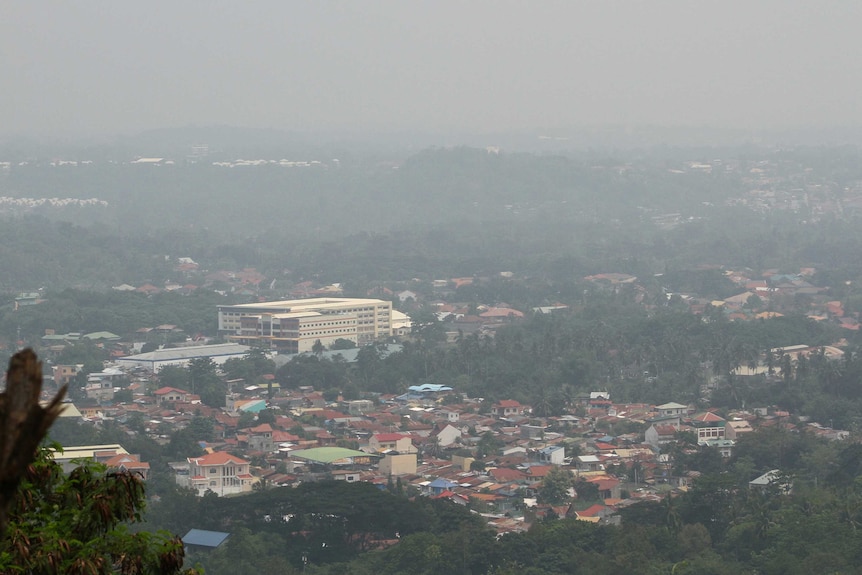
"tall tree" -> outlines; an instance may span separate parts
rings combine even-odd
[[[166,533],[130,532],[127,525],[141,520],[145,500],[143,480],[128,472],[107,472],[104,466],[94,463],[84,463],[67,475],[53,459],[49,448],[45,447],[38,452],[37,459],[28,469],[18,491],[17,503],[11,513],[7,536],[0,543],[0,572],[87,574],[174,574],[183,572],[184,550],[179,538]]]
[[[554,505],[562,503],[569,499],[568,489],[573,485],[570,472],[562,468],[554,466],[546,474],[538,491],[538,498],[540,502]]]
[[[0,395],[0,536],[2,536],[8,520],[7,514],[21,479],[34,457],[34,451],[45,435],[50,426],[60,413],[59,405],[66,392],[65,386],[45,409],[39,403],[42,385],[42,365],[32,350],[26,349],[12,356],[6,376],[6,391]]]
[[[182,542],[170,534],[130,533],[126,524],[141,520],[145,500],[143,480],[130,472],[108,472],[103,465],[85,462],[68,474],[53,459],[52,449],[60,449],[59,445],[36,448],[59,413],[58,407],[65,389],[44,409],[38,404],[42,381],[41,364],[32,351],[28,349],[13,355],[7,375],[7,391],[0,395],[0,544],[0,572],[7,573],[130,574],[152,573],[173,574],[182,572],[184,553]]]
[[[217,365],[209,358],[198,358],[190,361],[188,366],[189,380],[193,393],[200,395],[203,404],[213,407],[223,407],[225,404],[225,399],[227,391],[227,387],[225,383],[219,376],[217,372]]]

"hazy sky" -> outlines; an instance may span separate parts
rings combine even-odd
[[[699,125],[761,128],[862,124],[862,34],[862,2],[795,0],[603,0],[525,1],[416,0],[331,2],[275,0],[251,2],[183,1],[50,1],[6,2],[0,15],[0,134],[96,134],[174,126],[220,124],[306,130],[476,132],[556,130],[579,125]]]

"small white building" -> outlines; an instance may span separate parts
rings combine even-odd
[[[432,436],[436,438],[437,442],[440,447],[446,447],[453,444],[457,440],[461,438],[462,434],[461,430],[447,423],[443,428],[436,432],[432,432]]]
[[[554,445],[543,448],[538,451],[539,457],[539,461],[546,464],[559,465],[564,465],[565,461],[565,447],[561,445]]]
[[[656,406],[660,418],[683,416],[688,414],[688,406],[672,402],[671,402]]]

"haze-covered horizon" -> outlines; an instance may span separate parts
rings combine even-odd
[[[313,133],[350,134],[418,133],[455,143],[466,134],[533,134],[566,140],[576,129],[608,127],[627,135],[647,127],[687,131],[703,129],[745,135],[761,132],[860,133],[862,109],[854,100],[861,82],[854,61],[860,44],[854,29],[862,14],[862,5],[848,1],[817,5],[799,0],[732,2],[545,2],[528,6],[515,2],[340,2],[172,3],[48,2],[10,5],[0,23],[0,69],[6,88],[0,92],[0,137],[104,137],[164,128],[223,125]]]

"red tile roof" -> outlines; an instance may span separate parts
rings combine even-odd
[[[521,405],[518,401],[514,400],[502,400],[496,403],[495,403],[493,407],[510,408],[517,407],[521,407]]]
[[[710,412],[706,412],[699,414],[692,418],[692,422],[697,423],[722,423],[726,421],[723,418],[714,413]]]
[[[595,517],[607,507],[601,504],[595,504],[585,509],[575,513],[580,517]]]
[[[597,485],[598,489],[602,491],[611,489],[619,484],[620,480],[616,478],[608,476],[599,476],[587,480],[587,482]]]
[[[500,467],[498,468],[491,469],[489,473],[495,480],[504,482],[511,481],[517,481],[522,480],[526,477],[524,473],[518,470],[514,469]]]
[[[533,466],[529,467],[527,471],[527,475],[534,477],[545,477],[548,473],[554,466],[552,465],[545,465],[541,466]]]
[[[172,387],[162,387],[154,392],[154,395],[165,395],[171,393],[177,393],[186,394],[190,392]]]
[[[380,433],[373,436],[376,440],[380,442],[384,442],[397,441],[405,437],[410,437],[406,434],[392,433]]]
[[[249,462],[225,452],[215,452],[196,458],[188,458],[189,462],[195,462],[198,466],[211,465],[223,465],[227,463],[232,463],[240,465],[248,464]]]

